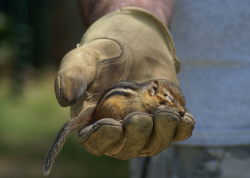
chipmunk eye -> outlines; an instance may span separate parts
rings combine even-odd
[[[169,95],[165,94],[164,93],[164,98],[165,96],[167,100],[171,102],[173,102],[173,97],[172,99]]]
[[[168,101],[173,102],[173,98],[172,98],[169,96],[167,96],[167,100],[170,100]]]

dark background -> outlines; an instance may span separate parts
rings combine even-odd
[[[61,108],[55,99],[53,86],[55,76],[61,60],[66,53],[76,47],[76,45],[80,40],[85,30],[80,17],[80,12],[78,8],[77,0],[0,0],[0,177],[8,178],[21,177],[27,178],[32,177],[43,177],[42,168],[45,156],[57,133],[63,124],[70,119],[68,108]],[[128,162],[114,159],[106,156],[98,157],[91,155],[82,148],[78,143],[76,134],[72,133],[57,158],[55,162],[49,177],[59,177],[63,178],[86,177],[90,178],[107,177],[128,177]]]

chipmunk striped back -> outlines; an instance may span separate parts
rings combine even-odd
[[[81,116],[74,118],[69,121],[63,126],[59,132],[46,157],[44,165],[44,174],[48,175],[51,169],[56,156],[60,151],[68,136],[72,131],[80,130],[86,126],[104,118],[112,118],[118,120],[122,120],[130,113],[136,111],[142,112],[146,112],[152,114],[158,109],[173,108],[182,115],[185,111],[185,101],[183,96],[180,91],[179,87],[172,83],[165,80],[155,80],[139,84],[134,83],[126,81],[122,81],[115,83],[109,87],[104,91],[100,97],[96,107],[94,111],[91,115],[87,116]]]
[[[180,91],[179,87],[172,83],[165,80],[157,80],[153,81],[147,82],[140,84],[126,81],[122,81],[115,83],[109,87],[104,91],[100,97],[93,115],[94,120],[91,120],[94,122],[102,118],[112,118],[118,120],[122,120],[125,116],[134,111],[146,112],[152,114],[157,108],[159,109],[172,108],[177,110],[181,114],[185,113],[184,109],[185,101],[183,96]]]
[[[118,120],[122,119],[124,118],[126,113],[134,111],[135,108],[136,110],[136,107],[134,107],[134,103],[135,103],[139,93],[141,93],[141,86],[138,84],[131,82],[125,81],[121,81],[115,83],[107,88],[102,94],[99,98],[98,103],[97,101],[97,106],[93,114],[93,118],[95,118],[91,121],[94,122],[102,118],[112,118]],[[131,109],[132,105],[134,109]]]
[[[132,96],[137,95],[140,90],[139,84],[133,83],[134,82],[123,81],[119,81],[121,82],[117,82],[110,86],[103,92],[98,101],[97,105],[104,102],[111,97],[113,97],[117,95],[128,97],[134,97]]]

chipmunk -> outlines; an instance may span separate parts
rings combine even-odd
[[[180,115],[184,115],[185,111],[185,100],[178,86],[168,81],[164,80],[155,80],[139,84],[135,83],[126,81],[117,82],[105,89],[105,91],[101,95],[97,104],[96,108],[90,116],[83,116],[74,118],[69,121],[62,127],[57,136],[46,157],[44,168],[44,174],[48,175],[52,167],[52,165],[57,154],[58,154],[66,140],[67,136],[73,131],[79,130],[86,126],[95,122],[103,118],[112,118],[116,120],[122,120],[130,113],[136,111],[145,112],[151,114],[153,114],[156,110],[161,109],[171,108],[176,110]]]

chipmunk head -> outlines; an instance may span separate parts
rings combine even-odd
[[[156,108],[162,109],[171,108],[175,109],[180,115],[184,115],[185,111],[185,101],[184,97],[177,86],[174,86],[173,84],[166,82],[159,82],[157,79],[150,84],[148,92],[149,94],[150,100],[150,104],[148,104],[152,106],[156,106]]]

